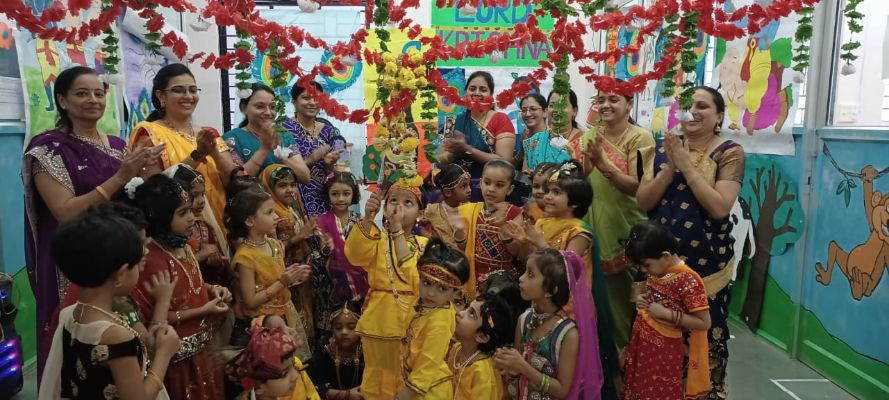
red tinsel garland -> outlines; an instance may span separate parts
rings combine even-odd
[[[450,46],[437,36],[421,37],[422,27],[406,17],[409,9],[418,7],[419,0],[389,1],[389,18],[413,40],[419,39],[428,49],[424,53],[423,64],[469,57],[482,57],[496,50],[503,51],[530,43],[553,42],[548,60],[540,61],[540,67],[528,76],[530,82],[520,82],[496,94],[496,104],[504,107],[527,93],[532,86],[547,78],[555,60],[567,55],[577,62],[588,60],[599,62],[637,52],[646,39],[658,29],[667,15],[694,11],[699,13],[698,28],[709,35],[730,41],[757,32],[769,23],[820,0],[773,0],[767,7],[757,4],[741,7],[728,14],[720,6],[725,1],[699,0],[659,0],[649,7],[635,6],[625,12],[618,10],[588,17],[586,23],[557,16],[553,31],[548,35],[540,29],[536,18],[532,13],[526,23],[515,25],[511,31]],[[334,70],[328,65],[316,65],[307,73],[300,68],[296,49],[304,46],[332,51],[332,66],[342,68],[341,57],[352,56],[372,65],[380,63],[380,53],[361,48],[369,35],[366,29],[358,30],[348,41],[331,45],[296,26],[285,27],[260,17],[253,0],[229,0],[223,5],[220,0],[211,0],[200,16],[221,26],[229,26],[248,32],[254,39],[258,50],[265,53],[274,43],[282,54],[292,55],[280,60],[285,69],[299,78],[297,83],[304,86],[319,74],[330,75]],[[149,31],[158,32],[165,24],[162,15],[145,7],[150,2],[139,0],[112,0],[110,8],[78,27],[61,28],[54,25],[69,13],[73,15],[90,7],[92,2],[85,0],[54,1],[38,16],[20,0],[2,0],[0,4],[0,12],[16,22],[19,28],[28,30],[41,39],[74,42],[81,42],[106,30],[128,6],[147,19]],[[622,83],[598,74],[593,67],[581,66],[578,71],[600,90],[624,94],[641,91],[649,80],[661,79],[676,59],[686,38],[679,37],[667,44],[661,57],[651,70]],[[639,33],[634,43],[624,47],[602,51],[587,51],[582,40],[584,33],[620,28],[631,24],[638,25]],[[307,90],[331,118],[363,123],[372,112],[363,109],[350,111],[330,97],[308,85]],[[201,67],[227,69],[238,63],[250,63],[254,54],[240,48],[223,54],[199,53],[190,57],[189,62],[201,61]],[[452,103],[471,109],[490,108],[493,100],[474,102],[459,96],[459,91],[449,86],[437,70],[431,69],[426,77],[437,93]],[[436,0],[437,7],[491,7],[528,4],[538,5],[540,0]],[[414,98],[410,91],[401,91],[382,109],[382,114],[387,116],[410,105]],[[171,48],[177,56],[184,59],[188,53],[187,43],[179,36],[171,32],[162,36],[161,43]],[[182,12],[197,12],[189,2],[180,0],[151,0],[152,4]],[[372,23],[374,3],[367,0],[365,12],[368,26]],[[568,0],[568,4],[585,4],[593,0]],[[360,4],[360,0],[340,0],[346,4]],[[746,18],[746,27],[737,26]],[[546,11],[539,9],[534,13],[543,15]]]

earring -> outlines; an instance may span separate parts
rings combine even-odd
[[[715,126],[714,130],[713,130],[715,134],[719,134],[721,131],[721,123]]]

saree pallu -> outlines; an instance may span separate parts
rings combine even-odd
[[[307,216],[319,215],[329,210],[329,200],[324,197],[323,188],[327,171],[322,158],[309,166],[310,172],[310,181],[298,186],[302,207]],[[333,137],[339,135],[339,131],[328,122],[319,118],[318,121],[324,123],[323,127],[317,134],[313,135],[305,131],[300,124],[292,119],[288,119],[282,123],[283,127],[289,131],[294,140],[294,147],[305,158],[312,154],[315,150],[323,145],[333,146]]]
[[[656,207],[649,212],[649,219],[667,227],[679,240],[679,254],[686,258],[685,263],[703,279],[709,298],[709,311],[712,323],[709,333],[710,341],[711,391],[708,398],[723,398],[727,396],[726,369],[728,354],[727,342],[729,335],[727,320],[728,284],[732,275],[731,268],[726,268],[734,255],[731,232],[733,224],[728,217],[720,219],[712,218],[695,197],[683,174],[677,171]],[[735,142],[728,140],[720,144],[696,166],[707,182],[713,185],[719,180],[743,181],[744,163],[743,149]],[[655,146],[640,150],[645,178],[652,179],[668,162],[661,139]]]
[[[530,171],[534,171],[540,163],[552,163],[559,164],[572,159],[579,159],[579,148],[575,150],[574,146],[579,146],[582,135],[576,132],[572,137],[572,139],[567,141],[565,147],[561,148],[553,145],[551,141],[553,137],[549,130],[538,132],[529,138],[524,140],[523,147],[525,154],[526,168]]]
[[[468,145],[487,153],[494,153],[496,141],[503,135],[515,135],[515,128],[507,115],[496,111],[484,127],[477,121],[473,119],[468,111],[454,117],[446,118],[445,126],[442,132],[442,137],[452,137],[455,132],[462,132]],[[467,154],[454,154],[453,162],[462,166],[470,175],[471,196],[469,201],[476,202],[484,201],[479,185],[485,164],[476,161]]]
[[[608,291],[611,309],[614,320],[614,337],[616,346],[621,349],[628,344],[632,320],[634,313],[634,306],[630,299],[632,276],[627,270],[630,265],[624,253],[624,248],[619,240],[627,238],[631,228],[636,222],[647,219],[646,214],[638,209],[635,196],[623,193],[607,178],[596,168],[588,175],[588,181],[593,189],[593,200],[584,219],[595,231],[601,247],[602,265]],[[623,173],[635,176],[639,149],[655,145],[651,133],[640,127],[632,125],[619,143],[613,143],[606,138],[602,140],[604,161],[613,166]],[[591,130],[583,137],[584,150],[587,143],[596,139],[599,134],[597,130]]]
[[[614,377],[621,375],[617,348],[614,344],[613,333],[613,321],[608,293],[600,259],[599,241],[592,228],[583,221],[575,218],[541,218],[535,223],[535,227],[542,230],[544,240],[552,249],[567,250],[568,243],[578,235],[582,235],[590,240],[590,249],[584,254],[579,254],[586,264],[587,273],[590,278],[596,315],[599,351],[604,378],[601,393],[603,399],[617,399]]]
[[[114,175],[120,167],[125,153],[126,143],[117,137],[108,136],[109,147],[83,139],[60,130],[51,130],[36,136],[29,142],[22,159],[22,176],[25,198],[25,260],[30,284],[37,303],[37,324],[38,372],[42,371],[43,362],[49,351],[49,344],[53,332],[49,330],[50,321],[66,291],[69,282],[57,269],[51,254],[51,242],[59,223],[49,210],[37,189],[33,179],[36,174],[46,173],[76,196],[84,195]]]
[[[212,340],[215,326],[220,322],[218,318],[208,316],[170,322],[181,339],[181,348],[174,356],[165,376],[165,385],[171,399],[190,399],[213,400],[223,398],[223,372],[215,358]],[[153,315],[155,300],[143,287],[154,275],[163,271],[169,272],[172,278],[178,278],[170,303],[170,312],[190,310],[204,306],[209,300],[208,286],[203,281],[197,261],[190,249],[186,247],[188,258],[184,261],[180,261],[163,249],[156,242],[150,241],[144,267],[131,294],[141,314],[149,318]]]
[[[683,332],[651,317],[646,310],[640,310],[637,315],[627,355],[625,380],[626,384],[625,399],[678,399],[687,398],[692,399],[701,397],[709,391],[710,378],[707,331],[691,331],[689,335],[687,378],[683,389],[683,366],[686,353]],[[659,303],[668,309],[688,313],[706,310],[709,306],[704,283],[700,277],[685,265],[671,266],[662,277],[649,277],[646,283],[649,301]]]
[[[193,151],[197,149],[196,137],[187,137],[159,123],[144,121],[136,125],[129,140],[128,147],[132,150],[145,144],[147,138],[151,146],[166,145],[164,151],[161,155],[162,164],[165,169],[182,162],[188,158]],[[205,182],[205,196],[219,227],[225,232],[223,215],[226,200],[225,195],[225,189],[221,175],[213,158],[209,156],[195,168],[202,175]],[[216,138],[216,149],[220,152],[228,152],[229,148],[221,138]]]

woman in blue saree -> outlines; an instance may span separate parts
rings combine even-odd
[[[708,87],[697,87],[693,96],[694,104],[690,110],[691,120],[682,122],[683,140],[670,131],[653,146],[640,150],[643,173],[637,193],[638,208],[648,212],[649,220],[666,226],[679,240],[679,254],[685,258],[685,263],[703,278],[709,299],[709,309],[712,323],[708,334],[709,344],[711,389],[706,399],[727,399],[726,371],[728,362],[728,345],[727,304],[729,300],[728,283],[732,277],[731,262],[733,255],[732,223],[729,217],[732,207],[738,196],[744,173],[744,150],[738,143],[718,137],[725,110],[725,103],[718,91]]]
[[[515,144],[515,129],[509,117],[504,113],[495,111],[492,105],[492,109],[468,110],[458,116],[447,118],[442,133],[444,140],[439,152],[438,161],[443,164],[458,163],[470,174],[471,202],[484,201],[479,185],[485,163],[493,159],[503,159],[511,163]],[[469,76],[465,89],[465,95],[475,102],[493,101],[494,80],[490,73],[483,71],[476,71]]]

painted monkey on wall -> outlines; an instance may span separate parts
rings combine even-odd
[[[816,280],[826,286],[830,284],[834,265],[838,265],[841,271],[850,284],[852,296],[855,300],[860,300],[865,296],[870,296],[882,277],[884,270],[889,268],[889,193],[883,195],[879,192],[873,191],[873,182],[878,175],[877,169],[869,165],[862,170],[860,175],[863,182],[864,210],[870,233],[868,239],[863,243],[855,247],[848,253],[841,248],[835,241],[831,241],[828,247],[828,258],[826,267],[819,262],[815,266],[818,274]]]

